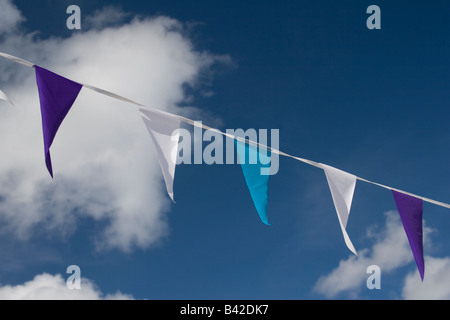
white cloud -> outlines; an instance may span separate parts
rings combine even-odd
[[[130,300],[135,299],[130,295],[121,293],[120,291],[113,294],[103,294],[95,284],[95,283],[88,279],[82,278],[80,289],[75,289],[71,290],[67,288],[66,282],[60,274],[52,275],[45,273],[35,276],[33,280],[28,281],[23,284],[12,286],[10,285],[0,286],[0,300]]]
[[[425,277],[423,284],[421,281],[418,271],[412,272],[406,276],[403,289],[402,290],[402,298],[409,300],[450,300],[450,257],[442,258],[425,257],[426,264]]]
[[[161,174],[148,133],[135,107],[90,91],[84,87],[60,130],[51,149],[55,180],[51,179],[45,169],[39,102],[33,70],[3,59],[0,63],[0,86],[19,108],[0,103],[0,148],[3,156],[0,165],[0,213],[1,231],[25,240],[39,232],[69,236],[76,230],[78,219],[87,217],[99,222],[104,228],[95,233],[97,248],[116,248],[128,252],[135,247],[146,248],[157,242],[168,233],[167,214],[171,204],[165,192]],[[10,27],[8,36],[0,40],[1,51],[21,57],[69,78],[123,95],[141,103],[178,113],[185,112],[176,106],[189,98],[182,88],[187,85],[196,86],[203,73],[209,74],[211,66],[218,61],[227,62],[228,58],[197,51],[183,32],[183,25],[175,19],[160,17],[135,19],[126,25],[78,32],[69,38],[40,39],[33,35],[21,33]],[[10,1],[0,0],[0,7],[14,9]],[[15,25],[22,20],[21,15],[16,16]]]
[[[389,273],[401,267],[411,263],[415,264],[409,244],[397,212],[391,211],[386,214],[386,223],[381,232],[376,228],[369,228],[367,236],[375,238],[375,244],[370,248],[361,250],[358,257],[352,256],[340,262],[338,267],[318,280],[314,288],[314,292],[329,298],[333,298],[340,294],[344,293],[353,298],[357,298],[361,289],[365,287],[365,282],[369,276],[366,272],[367,267],[371,265],[378,265],[383,273]],[[422,300],[426,299],[437,300],[450,300],[450,257],[440,258],[425,256],[425,277],[423,283],[417,269],[406,275],[400,293],[401,298],[408,300]],[[424,249],[432,247],[430,236],[433,230],[424,226]]]
[[[125,12],[118,7],[114,6],[107,6],[98,10],[92,15],[86,17],[82,23],[83,27],[88,29],[92,28],[101,29],[105,27],[117,25],[121,23],[131,16],[129,13]]]
[[[16,6],[12,4],[9,0],[0,0],[0,36],[5,33],[11,32],[16,30],[20,22],[23,22],[25,19],[21,13]]]
[[[364,249],[359,251],[357,257],[352,255],[347,259],[340,262],[338,267],[328,274],[319,278],[314,288],[314,291],[329,298],[333,298],[342,293],[346,293],[353,297],[357,296],[360,289],[364,286],[369,275],[366,272],[368,266],[373,265],[378,265],[383,273],[388,273],[393,271],[414,261],[406,235],[397,212],[392,211],[385,213],[386,219],[385,226],[380,230],[368,229],[368,237],[375,238],[375,244],[369,249]],[[424,227],[424,246],[428,243],[429,234],[433,231],[430,228]],[[420,275],[416,277],[420,280]]]

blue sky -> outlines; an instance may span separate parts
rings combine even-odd
[[[151,1],[0,1],[4,8],[13,6],[25,19],[13,19],[0,34],[0,51],[23,57],[66,76],[112,90],[148,105],[185,113],[219,129],[280,129],[280,149],[293,155],[325,163],[367,179],[444,202],[449,202],[448,144],[450,137],[447,126],[450,77],[449,3],[445,1],[338,1],[292,1],[281,3],[274,1]],[[419,277],[396,212],[395,203],[389,191],[358,181],[347,230],[360,256],[355,259],[344,243],[326,179],[321,170],[281,156],[279,174],[270,177],[268,212],[271,227],[259,221],[239,165],[177,165],[174,189],[177,204],[171,204],[163,191],[163,181],[158,170],[148,171],[148,180],[140,179],[144,190],[159,189],[150,195],[138,193],[129,207],[120,197],[120,185],[134,186],[131,171],[138,173],[145,161],[135,159],[133,153],[117,161],[113,151],[108,169],[101,168],[103,151],[128,144],[119,141],[135,134],[143,135],[136,144],[155,166],[151,142],[141,121],[128,120],[143,127],[130,130],[120,124],[121,111],[127,120],[133,117],[134,108],[116,102],[106,117],[109,101],[88,93],[75,105],[79,110],[59,134],[58,144],[53,147],[54,168],[61,164],[53,182],[46,176],[40,139],[30,147],[30,160],[14,158],[23,153],[6,152],[7,163],[2,170],[0,194],[1,213],[0,246],[4,258],[0,271],[0,294],[6,285],[15,288],[44,274],[61,283],[68,265],[79,265],[82,277],[97,285],[96,293],[101,296],[118,292],[140,299],[399,299],[421,297],[449,299],[450,267],[449,209],[425,203],[425,283],[417,283]],[[39,108],[32,70],[2,60],[1,88],[27,112]],[[74,151],[83,117],[89,117],[86,133],[100,123],[105,133],[98,132],[86,158]],[[9,121],[0,142],[3,149],[11,146],[7,140],[24,127],[9,105],[1,103],[0,110]],[[81,8],[82,30],[73,32],[66,28],[66,8],[73,3]],[[181,61],[179,65],[159,63],[155,74],[146,66],[161,47]],[[380,265],[382,274],[381,290],[367,290],[365,269],[372,264]],[[127,211],[144,215],[150,209],[155,219],[147,221],[135,234],[127,228]],[[366,8],[373,3],[381,7],[381,30],[366,29]],[[147,40],[145,28],[167,27],[171,37],[158,35]],[[26,193],[29,174],[43,188]],[[120,77],[133,69],[136,81],[121,84]],[[99,239],[112,226],[117,237]],[[67,153],[74,162],[66,165],[58,148]],[[26,133],[15,140],[18,145],[29,143]],[[41,135],[38,122],[28,135]],[[108,179],[96,183],[106,169]],[[30,97],[20,98],[25,86]],[[14,190],[24,195],[17,201]],[[133,53],[138,58],[131,60],[125,58]],[[86,146],[92,140],[80,137]],[[120,43],[140,45],[120,47]],[[35,201],[44,204],[36,210]],[[114,214],[118,204],[122,213]]]

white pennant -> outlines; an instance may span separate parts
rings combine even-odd
[[[178,149],[179,132],[180,124],[180,120],[174,118],[158,112],[152,111],[148,109],[140,108],[140,111],[154,144],[155,149],[157,153],[159,162],[163,175],[168,193],[173,202],[174,201],[173,186]]]
[[[13,104],[9,98],[8,98],[4,92],[0,90],[0,99],[8,102],[12,105],[13,105]]]
[[[324,170],[330,189],[336,210],[345,242],[348,248],[356,255],[358,255],[346,231],[347,223],[350,211],[356,183],[357,177],[344,171],[320,163],[320,167]]]

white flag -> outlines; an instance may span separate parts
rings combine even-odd
[[[4,92],[0,90],[0,99],[8,102],[12,105],[13,105],[13,104],[9,98],[8,98]]]
[[[153,141],[154,145],[162,171],[168,193],[173,202],[174,201],[173,190],[173,184],[175,172],[176,161],[176,157],[178,153],[179,127],[180,129],[180,120],[152,110],[141,108],[140,109],[141,114]]]
[[[348,248],[356,255],[358,255],[346,231],[347,223],[350,211],[356,183],[356,176],[321,163],[321,166],[325,173],[330,189],[334,203],[345,242]]]

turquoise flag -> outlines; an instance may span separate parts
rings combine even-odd
[[[270,166],[269,155],[259,152],[257,147],[248,144],[240,141],[235,140],[239,161],[241,164],[245,179],[255,206],[260,218],[265,225],[270,225],[268,222],[267,212],[268,194],[268,184],[269,176],[268,172]],[[262,171],[267,174],[261,174]],[[245,157],[247,153],[248,157]],[[264,161],[260,160],[264,159]]]

